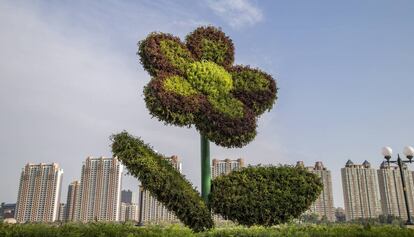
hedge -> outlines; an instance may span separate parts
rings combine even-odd
[[[285,225],[268,228],[260,227],[255,227],[247,228],[239,227],[219,229],[214,229],[210,231],[199,233],[193,233],[190,229],[175,225],[171,226],[153,226],[137,227],[130,224],[100,223],[81,224],[71,223],[60,225],[32,224],[21,224],[16,225],[0,224],[0,236],[5,237],[87,237],[132,237],[136,236],[143,237],[234,237],[315,237],[399,237],[409,237],[414,236],[414,229],[402,228],[395,226],[388,225],[380,226],[372,226],[350,225],[346,224],[340,225],[311,225],[307,226]]]
[[[221,215],[225,218],[246,226],[259,225],[270,226],[290,221],[305,212],[318,197],[323,187],[320,179],[317,175],[312,173],[301,167],[279,166],[254,167],[250,166],[239,171],[234,171],[227,175],[219,176],[212,181],[212,187],[209,200],[209,204],[214,212]]]

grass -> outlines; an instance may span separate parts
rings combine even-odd
[[[7,237],[102,237],[106,236],[115,237],[131,237],[135,236],[152,237],[162,236],[173,237],[228,237],[234,237],[238,236],[245,237],[325,237],[335,237],[339,236],[350,237],[397,237],[414,236],[414,229],[403,228],[395,225],[374,225],[340,224],[316,225],[294,225],[296,224],[282,225],[270,228],[260,227],[254,227],[248,228],[237,226],[231,227],[217,228],[206,232],[198,233],[194,233],[189,229],[178,225],[137,227],[131,224],[94,223],[86,224],[69,223],[60,225],[56,224],[51,225],[43,224],[22,224],[14,225],[0,224],[0,237]]]

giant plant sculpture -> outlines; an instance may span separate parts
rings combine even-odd
[[[256,117],[271,108],[276,98],[276,85],[271,76],[257,69],[253,69],[247,66],[233,66],[234,56],[234,47],[231,40],[219,29],[212,27],[200,27],[186,37],[186,44],[182,43],[180,39],[169,34],[159,33],[152,33],[144,40],[140,42],[138,54],[144,67],[153,77],[144,90],[146,105],[152,115],[168,124],[180,126],[188,126],[195,125],[201,134],[202,156],[202,195],[206,201],[210,187],[210,164],[208,139],[224,147],[241,147],[252,141],[256,134]]]
[[[113,136],[113,151],[127,166],[131,173],[140,179],[144,186],[148,189],[187,225],[197,231],[212,227],[211,215],[207,207],[211,185],[209,146],[209,141],[224,147],[241,147],[252,141],[256,135],[257,118],[267,110],[271,109],[276,99],[277,87],[272,77],[261,70],[234,64],[234,47],[232,41],[219,29],[209,26],[198,28],[188,35],[184,44],[179,38],[163,33],[152,33],[139,43],[138,55],[144,68],[152,77],[144,91],[146,105],[151,114],[167,124],[179,126],[194,126],[201,134],[202,200],[194,188],[176,171],[165,167],[165,162],[161,162],[162,156],[155,153],[139,139],[124,133]],[[299,212],[317,197],[307,189],[306,201],[300,208]],[[246,218],[246,216],[225,212],[225,216],[240,223],[246,223],[239,218]],[[317,178],[311,175],[310,179],[300,178],[297,187],[301,187],[308,182],[318,182]],[[213,184],[215,190],[225,190],[231,181]],[[253,182],[259,186],[263,184],[266,186],[267,179],[274,176],[270,175]],[[216,205],[221,193],[217,192],[210,197],[212,205]],[[257,222],[257,224],[276,224],[276,220],[263,215],[267,222]],[[277,203],[272,203],[263,213],[270,215]],[[228,200],[237,199],[238,191],[229,193]],[[271,186],[268,190],[283,191],[284,186]],[[180,200],[188,204],[188,208],[178,204]],[[211,206],[215,212],[220,213],[221,209]],[[271,174],[277,172],[277,168],[266,172]],[[298,177],[304,173],[293,173]],[[320,190],[315,189],[315,195]],[[260,195],[259,191],[254,195]],[[253,205],[249,208],[257,208]]]

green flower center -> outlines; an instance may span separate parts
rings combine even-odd
[[[207,61],[200,61],[189,64],[187,68],[186,74],[187,78],[191,85],[199,91],[207,95],[214,97],[221,97],[226,95],[233,87],[233,81],[231,75],[227,71],[227,70],[213,62]]]

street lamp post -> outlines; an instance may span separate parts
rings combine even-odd
[[[386,160],[388,164],[393,163],[397,163],[398,167],[399,167],[401,179],[403,190],[404,197],[407,214],[407,220],[406,225],[414,225],[410,213],[408,199],[406,184],[404,175],[403,170],[403,164],[406,163],[412,163],[412,159],[414,155],[414,148],[410,146],[408,146],[404,148],[404,154],[408,160],[402,160],[399,155],[398,153],[397,158],[397,160],[391,161],[392,151],[393,150],[389,147],[384,147],[382,150],[382,154]]]

